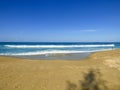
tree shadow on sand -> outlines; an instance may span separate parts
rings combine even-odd
[[[77,85],[76,84],[69,81],[67,81],[67,86],[68,84],[67,89],[68,90],[77,90]]]
[[[89,72],[84,74],[83,76],[84,78],[81,82],[79,79],[79,84],[76,84],[69,81],[67,81],[67,90],[108,90],[107,86],[105,85],[105,81],[101,79],[101,75],[102,76],[100,72],[98,71],[100,70],[89,70]]]

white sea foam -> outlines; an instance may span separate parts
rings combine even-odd
[[[53,51],[39,51],[33,52],[19,53],[1,53],[0,55],[38,55],[51,54],[56,54],[69,53],[82,53],[87,51],[65,51],[59,50],[55,50]]]
[[[100,45],[5,45],[5,47],[12,48],[73,48],[86,47],[114,47],[116,45],[112,44],[102,44]]]
[[[46,51],[40,51],[32,52],[18,53],[0,53],[0,55],[5,55],[8,56],[6,55],[15,56],[21,56],[34,55],[41,55],[54,54],[68,54],[72,53],[70,54],[75,53],[85,53],[94,52],[101,51],[112,50],[110,49],[104,49],[100,50],[88,51],[76,51],[64,50],[60,50]]]

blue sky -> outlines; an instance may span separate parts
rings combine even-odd
[[[48,42],[46,41],[55,42],[74,42],[95,42],[100,42],[105,41],[109,42],[114,41],[120,41],[120,0],[0,0],[0,41],[9,42],[13,42],[28,41],[33,42],[31,41],[38,42],[36,41],[43,42]]]

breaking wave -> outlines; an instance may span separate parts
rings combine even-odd
[[[17,53],[0,53],[0,55],[5,55],[8,56],[6,55],[15,56],[21,56],[34,55],[42,55],[55,54],[66,54],[79,53],[87,53],[100,51],[112,50],[110,49],[101,49],[103,50],[99,50],[87,51],[76,51],[64,50],[60,50],[46,51],[41,51],[31,52]]]
[[[112,44],[110,44],[104,45],[106,44],[103,44],[99,45],[4,45],[5,47],[12,48],[76,48],[83,47],[81,48],[86,47],[114,47],[116,45]]]

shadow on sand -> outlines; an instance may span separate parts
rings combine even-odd
[[[67,90],[108,90],[107,86],[105,85],[105,81],[101,79],[101,75],[102,76],[100,72],[98,71],[100,70],[89,70],[89,72],[84,74],[83,76],[83,80],[81,82],[79,79],[79,84],[76,84],[69,81],[67,81]]]

